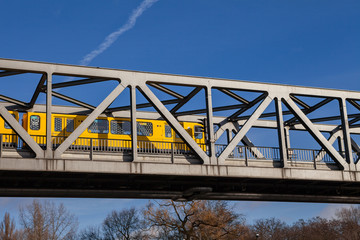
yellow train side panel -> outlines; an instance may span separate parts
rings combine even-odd
[[[131,148],[130,119],[124,118],[100,117],[96,119],[98,126],[94,129],[86,129],[72,145],[89,147],[90,145],[97,147]],[[188,149],[180,138],[176,137],[175,131],[171,130],[171,137],[165,137],[165,126],[168,124],[162,120],[137,119],[138,129],[138,148],[169,149],[171,148],[171,142],[176,143],[177,149],[188,150]],[[55,145],[59,145],[85,120],[87,116],[81,115],[52,114],[52,143]],[[37,113],[29,112],[23,115],[23,126],[35,140],[38,144],[42,145],[46,144],[46,113]],[[198,133],[195,138],[195,126],[202,128],[203,127],[200,123],[186,122],[182,122],[181,124],[193,139],[205,150],[204,145],[205,141],[203,132],[200,139]],[[122,134],[117,133],[112,127],[113,122],[115,125],[120,122],[126,124],[126,132]],[[30,122],[35,119],[39,119],[38,126],[32,129]],[[100,127],[100,122],[102,126]]]

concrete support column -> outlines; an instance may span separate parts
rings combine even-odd
[[[48,158],[53,158],[52,141],[51,137],[52,127],[52,73],[47,73],[47,78],[46,83],[47,81],[46,88],[47,86],[46,93],[46,144],[45,157]]]
[[[277,98],[275,98],[276,111],[277,123],[278,137],[280,152],[280,157],[283,162],[283,167],[286,168],[288,164],[287,161],[288,160],[287,153],[286,139],[285,132],[283,117],[282,107],[281,103],[281,99]]]
[[[138,151],[137,150],[137,131],[136,112],[136,86],[131,86],[130,89],[130,98],[131,104],[130,102],[131,108],[131,133],[132,151],[132,160],[135,161],[137,160]]]

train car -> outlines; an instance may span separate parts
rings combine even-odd
[[[91,147],[101,150],[118,149],[118,148],[131,149],[131,124],[130,119],[126,118],[103,117],[99,117],[83,132],[70,148],[81,148],[85,149]],[[174,148],[174,144],[177,149],[187,150],[187,147],[170,126],[163,120],[137,119],[137,128],[138,148],[157,149],[167,149]],[[52,142],[55,147],[60,144],[85,120],[87,116],[83,115],[52,114]],[[23,115],[23,127],[34,139],[40,145],[45,147],[46,141],[46,114],[42,113],[28,112]],[[205,135],[203,131],[203,125],[198,123],[190,122],[181,122],[181,124],[195,141],[205,150]]]
[[[17,146],[18,138],[15,132],[10,126],[10,125],[6,123],[2,117],[0,117],[0,133],[2,136],[2,142],[3,146],[8,147],[15,147]],[[13,115],[14,118],[18,121],[19,121],[19,113],[15,111],[9,111],[9,113]]]

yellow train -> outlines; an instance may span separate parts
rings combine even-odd
[[[71,146],[96,147],[102,147],[102,149],[127,148],[131,149],[131,124],[130,119],[126,118],[110,117],[99,117],[86,129]],[[176,143],[177,149],[188,150],[183,142],[166,122],[167,121],[161,120],[137,119],[137,128],[138,148],[171,149]],[[52,142],[54,146],[60,145],[88,116],[82,115],[52,114]],[[27,112],[22,115],[22,124],[24,128],[34,139],[40,146],[45,146],[46,142],[46,113]],[[202,124],[193,122],[179,122],[193,139],[205,150],[205,139],[204,128]],[[3,134],[3,143],[6,142],[10,144],[16,145],[18,141],[14,131],[10,127],[1,117],[0,120],[0,134]],[[19,117],[18,112],[11,112],[18,121]]]

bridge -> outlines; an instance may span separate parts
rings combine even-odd
[[[27,81],[32,87],[29,100],[11,96],[18,88],[2,91],[0,106],[0,115],[13,133],[0,132],[0,196],[151,198],[169,198],[177,200],[206,199],[327,202],[360,203],[360,173],[357,169],[360,152],[357,142],[360,131],[360,92],[241,81],[121,70],[4,59],[0,59],[0,78],[4,90],[5,82]],[[131,124],[130,139],[83,138],[79,136],[100,116],[128,118]],[[137,133],[137,119],[163,119],[183,142],[139,140]],[[27,132],[12,112],[18,112],[21,116],[26,112],[46,113],[46,130],[45,136],[37,136]],[[52,136],[53,127],[52,114],[86,115],[85,119],[66,137]],[[197,122],[204,126],[205,143],[199,145],[180,122]],[[96,91],[102,99],[99,104],[95,105],[80,99],[86,86],[95,86]],[[267,146],[257,146],[249,134],[254,129],[258,130],[260,140],[262,131],[270,131],[266,138]],[[307,133],[316,144],[311,148],[295,147],[303,138],[297,133]],[[73,94],[72,89],[80,89],[81,94]],[[104,92],[110,89],[109,93],[104,96]]]

